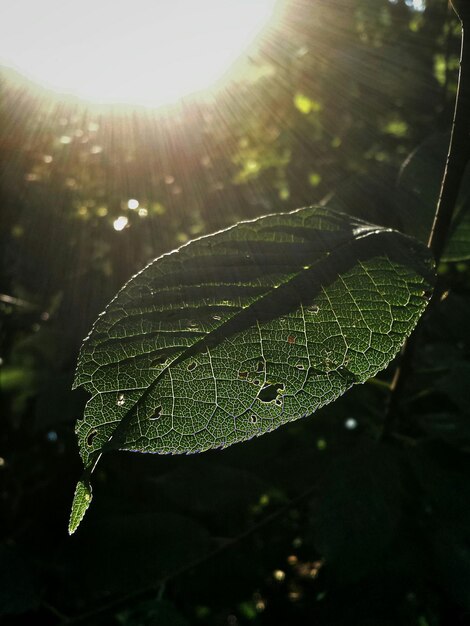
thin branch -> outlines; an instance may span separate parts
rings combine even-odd
[[[467,166],[470,161],[470,44],[466,36],[466,29],[470,31],[470,0],[454,0],[452,5],[462,24],[461,52],[459,76],[449,150],[438,202],[430,235],[428,245],[434,256],[437,265],[440,260],[448,239],[462,180]],[[382,437],[387,438],[391,433],[396,423],[398,406],[400,402],[406,382],[412,369],[412,365],[417,339],[417,328],[414,333],[404,345],[401,352],[399,364],[396,370],[391,386],[391,394],[386,413]],[[432,299],[431,305],[438,301],[442,292],[441,286],[437,286]]]
[[[67,616],[52,605],[51,604],[46,602],[42,602],[41,605],[43,608],[47,610],[63,622],[67,622],[68,618],[68,616]]]
[[[408,378],[412,368],[412,364],[416,343],[416,333],[418,329],[417,328],[411,336],[404,344],[399,355],[399,363],[395,371],[390,387],[390,394],[388,403],[386,408],[384,424],[381,436],[381,439],[385,440],[389,439],[394,434],[394,430],[397,422],[398,407],[402,397],[405,383]]]
[[[459,193],[461,184],[467,165],[470,160],[470,44],[467,40],[466,29],[470,29],[470,0],[462,0],[452,3],[461,21],[462,27],[461,52],[459,77],[451,136],[446,166],[441,186],[440,195],[428,244],[438,264],[447,240]]]

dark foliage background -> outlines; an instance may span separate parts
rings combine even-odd
[[[73,425],[82,414],[87,395],[70,390],[78,349],[93,321],[124,281],[154,257],[200,235],[258,215],[323,202],[365,218],[418,232],[432,214],[442,171],[455,94],[460,40],[460,26],[445,0],[287,0],[277,24],[266,31],[261,48],[246,65],[244,75],[209,98],[189,98],[170,111],[96,111],[79,104],[64,103],[16,82],[3,71],[0,111],[0,151],[3,162],[0,217],[0,479],[1,483],[0,612],[6,623],[151,625],[324,624],[429,626],[470,624],[470,419],[466,387],[470,376],[469,265],[461,261],[440,265],[447,296],[428,316],[421,330],[413,374],[408,381],[396,429],[389,441],[379,442],[393,368],[310,418],[248,443],[194,457],[166,457],[111,453],[100,465],[95,481],[95,503],[78,533],[69,539],[66,530],[73,488],[81,470]],[[400,170],[407,156],[422,144],[406,172]],[[112,225],[119,216],[128,218],[127,226],[119,232]],[[139,209],[128,209],[130,198],[139,199]]]

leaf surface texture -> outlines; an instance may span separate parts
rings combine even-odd
[[[354,384],[364,382],[387,365],[413,329],[429,298],[434,277],[430,255],[422,244],[395,231],[375,226],[323,207],[311,207],[288,213],[266,216],[199,239],[155,260],[128,282],[99,317],[81,349],[74,387],[83,386],[91,395],[83,417],[76,426],[84,467],[90,469],[104,451],[115,448],[164,454],[194,453],[243,441],[310,414],[335,399]]]

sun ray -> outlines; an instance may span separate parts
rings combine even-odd
[[[0,63],[16,70],[38,83],[59,92],[100,104],[135,104],[154,106],[171,103],[185,95],[206,89],[221,77],[258,35],[274,13],[275,0],[174,0],[170,3],[159,0],[109,1],[82,0],[79,4],[61,0],[47,0],[39,3],[28,0],[18,0],[3,12],[0,28]]]

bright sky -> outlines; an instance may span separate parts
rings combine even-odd
[[[222,75],[252,41],[272,16],[276,0],[16,0],[3,3],[0,21],[0,64],[13,68],[34,81],[59,92],[74,95],[94,102],[157,105],[169,103],[184,95],[207,88]]]

